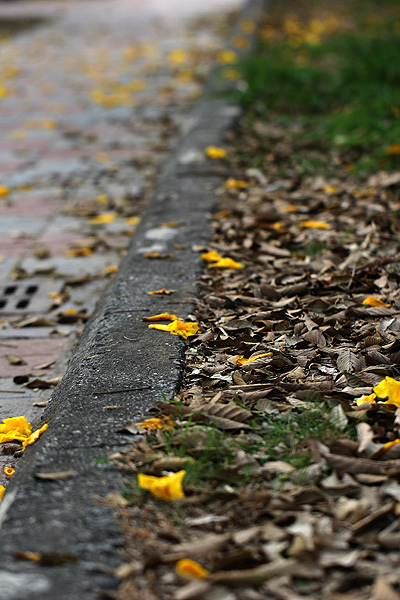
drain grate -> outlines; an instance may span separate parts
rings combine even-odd
[[[50,291],[60,293],[64,284],[63,282],[45,282],[38,280],[23,280],[21,281],[14,281],[0,282],[0,314],[3,315],[9,314],[42,313],[49,311],[53,305],[53,301],[49,296]]]

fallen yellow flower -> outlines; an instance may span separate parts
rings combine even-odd
[[[385,443],[383,447],[385,451],[398,444],[399,442],[400,444],[400,439],[396,439],[390,442]]]
[[[203,579],[208,578],[210,574],[201,564],[194,560],[185,558],[180,560],[176,563],[175,569],[177,574],[196,579]]]
[[[386,147],[385,152],[385,154],[389,155],[393,155],[400,154],[400,144],[396,144]]]
[[[136,216],[132,216],[134,217],[128,217],[125,219],[125,223],[128,225],[132,225],[134,226],[138,225],[140,221],[140,217]]]
[[[190,336],[194,335],[199,331],[199,327],[197,322],[184,322],[178,319],[173,321],[168,325],[154,324],[148,325],[149,329],[155,329],[168,332],[175,335],[178,335],[186,339]]]
[[[176,426],[176,423],[169,417],[165,417],[163,418],[151,418],[147,419],[143,422],[137,423],[135,425],[144,429],[148,429],[152,431],[155,431],[159,429],[170,429]]]
[[[4,419],[2,424],[0,424],[0,443],[10,442],[16,440],[21,442],[31,435],[32,428],[30,423],[26,419],[23,415],[20,417],[13,417]]]
[[[329,224],[321,221],[311,220],[307,220],[305,221],[300,222],[300,226],[307,228],[311,228],[325,230],[329,230],[333,227]]]
[[[76,248],[66,251],[64,254],[65,257],[70,258],[78,257],[83,256],[89,256],[93,254],[93,250],[90,248],[84,247],[80,247],[82,248]]]
[[[116,273],[118,270],[118,266],[116,265],[111,265],[107,267],[106,267],[104,271],[105,276],[106,275]]]
[[[224,186],[225,187],[231,189],[244,189],[248,187],[248,183],[246,181],[242,180],[237,180],[233,178],[230,178],[225,181]]]
[[[89,224],[94,225],[109,224],[114,222],[116,218],[116,213],[112,212],[108,212],[100,215],[98,215],[89,219],[88,222]]]
[[[165,313],[160,313],[155,315],[146,317],[146,316],[142,317],[143,322],[144,321],[173,321],[178,319],[178,317],[177,316],[173,314],[169,314],[168,312],[163,312]]]
[[[224,148],[216,147],[211,145],[206,148],[205,151],[206,156],[211,159],[223,159],[227,157],[227,152]]]
[[[29,445],[30,445],[36,442],[42,433],[48,428],[48,424],[44,424],[41,428],[32,433],[29,437],[22,442],[24,449]]]
[[[158,290],[154,290],[147,292],[147,293],[151,295],[170,295],[172,292],[169,290],[165,288],[162,288]]]
[[[0,500],[1,500],[3,496],[5,491],[5,487],[2,485],[0,485]]]
[[[328,194],[335,194],[339,192],[339,188],[337,186],[333,185],[328,185],[323,188],[323,191]]]
[[[232,259],[228,258],[222,258],[217,261],[217,262],[209,264],[207,268],[225,268],[240,269],[244,268],[244,265]]]
[[[261,353],[247,359],[242,355],[238,357],[236,361],[236,365],[240,366],[251,362],[256,360],[260,358],[269,357],[273,356],[273,352],[268,352],[264,353]]]
[[[368,297],[363,300],[363,305],[368,305],[374,307],[382,307],[382,306],[386,307],[390,307],[391,305],[392,304],[385,303],[381,300],[377,298],[373,297]]]
[[[0,186],[0,197],[7,196],[10,192],[9,188],[7,186],[1,185]]]
[[[372,389],[379,398],[388,398],[383,404],[389,404],[400,408],[400,382],[388,376],[386,376],[384,380],[383,380]]]
[[[186,474],[186,470],[182,470],[175,473],[161,477],[152,476],[144,474],[138,474],[137,479],[139,487],[145,489],[158,498],[166,500],[172,500],[185,497],[182,486],[183,479]]]
[[[237,53],[232,50],[223,50],[218,53],[217,58],[217,59],[220,64],[231,64],[237,62],[238,58]]]
[[[223,258],[218,252],[214,251],[208,251],[210,252],[203,253],[201,256],[202,259],[208,262],[214,262],[222,259]]]
[[[375,393],[370,393],[372,394],[361,397],[356,400],[356,405],[359,406],[366,402],[368,402],[372,404],[376,403],[376,397],[377,397]]]
[[[5,467],[4,470],[4,474],[8,476],[9,477],[13,475],[15,471],[15,469],[10,467]]]

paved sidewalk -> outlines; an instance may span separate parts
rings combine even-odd
[[[185,20],[186,13],[204,14],[199,2],[183,9],[179,2],[139,2],[132,0],[55,2],[26,2],[0,3],[0,20],[14,19],[15,26],[31,17],[34,27],[0,44],[0,247],[0,415],[1,419],[23,414],[32,421],[40,419],[43,404],[51,394],[52,385],[46,391],[30,386],[33,379],[52,380],[65,372],[65,360],[61,359],[73,346],[85,320],[93,311],[97,299],[106,288],[128,245],[153,186],[159,168],[172,149],[178,134],[187,124],[187,110],[199,92],[217,52],[223,45],[223,18],[210,27],[210,21],[195,29]],[[238,5],[234,0],[220,0],[211,4],[214,11]],[[14,383],[14,376],[28,376],[27,387]],[[0,456],[0,467],[10,462],[9,457]],[[1,468],[0,485],[6,482]],[[28,326],[19,327],[28,319],[32,319]]]
[[[0,80],[0,126],[3,134],[0,149],[0,184],[6,186],[0,199],[0,293],[0,390],[0,417],[24,415],[38,427],[43,406],[52,395],[43,417],[50,426],[37,443],[27,449],[10,481],[0,480],[8,488],[0,505],[0,600],[84,600],[96,597],[94,589],[117,585],[111,571],[119,564],[120,535],[111,510],[100,499],[121,486],[120,474],[105,459],[130,439],[121,429],[126,421],[138,418],[179,384],[185,347],[182,339],[148,329],[141,316],[169,310],[185,319],[193,309],[195,275],[201,262],[192,245],[204,246],[208,239],[207,216],[215,201],[213,192],[228,175],[223,166],[206,161],[204,147],[219,144],[239,112],[224,101],[209,100],[193,105],[227,38],[222,12],[243,6],[237,0],[221,0],[184,6],[175,0],[147,2],[145,6],[133,0],[78,1],[0,5],[0,14],[30,11],[51,20],[0,45],[0,61],[8,75]],[[71,472],[67,478],[53,481],[37,478],[42,473]],[[40,552],[43,562],[17,559],[23,552]],[[164,287],[174,290],[172,296],[152,296],[146,292]],[[0,456],[0,466],[14,466],[17,458],[10,454]],[[256,20],[262,1],[252,0],[254,11],[241,17]],[[185,15],[204,17],[193,27]],[[151,251],[173,258],[149,260]],[[150,204],[139,222],[149,197]],[[83,329],[76,349],[70,353]]]

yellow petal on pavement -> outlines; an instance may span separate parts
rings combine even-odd
[[[248,182],[243,180],[237,180],[233,178],[229,178],[224,182],[224,187],[228,188],[229,189],[244,189],[248,187]]]
[[[162,499],[171,501],[177,498],[184,498],[185,496],[182,486],[183,479],[186,474],[186,470],[182,470],[162,477],[157,477],[144,474],[138,474],[137,479],[139,487],[143,488],[150,492],[156,497]]]
[[[165,313],[160,313],[155,315],[146,317],[142,317],[143,322],[144,321],[164,321],[162,320],[172,321],[176,320],[179,318],[175,315],[167,312],[163,312]]]
[[[227,157],[227,151],[223,148],[218,147],[214,146],[211,145],[206,148],[205,151],[206,156],[211,159],[223,159]]]
[[[94,225],[109,224],[114,222],[117,216],[118,215],[114,212],[108,212],[96,216],[89,219],[88,222],[89,224]]]
[[[2,485],[0,485],[0,500],[1,500],[3,496],[5,491],[5,487]]]

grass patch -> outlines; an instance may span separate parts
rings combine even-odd
[[[250,118],[258,118],[279,124],[283,127],[296,125],[297,133],[292,132],[295,145],[302,156],[293,158],[293,164],[307,173],[321,171],[321,163],[327,164],[326,151],[337,156],[346,171],[370,172],[400,167],[400,64],[398,58],[400,54],[400,12],[395,3],[385,0],[379,4],[380,14],[375,13],[370,2],[349,2],[347,14],[326,13],[324,18],[317,19],[303,14],[299,2],[297,9],[290,0],[276,3],[278,14],[272,13],[271,22],[264,27],[263,37],[255,51],[238,65],[242,81],[238,95]],[[313,159],[308,151],[313,142],[322,155]]]

